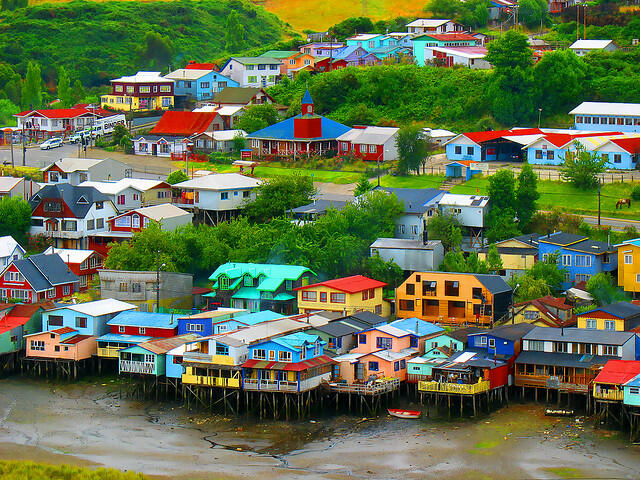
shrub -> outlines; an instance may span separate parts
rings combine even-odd
[[[635,200],[640,201],[640,185],[637,185],[633,187],[631,194],[632,199]]]

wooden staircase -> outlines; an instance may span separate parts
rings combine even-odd
[[[446,178],[443,182],[440,187],[440,190],[448,191],[455,186],[465,182],[464,178],[460,177],[458,178]]]

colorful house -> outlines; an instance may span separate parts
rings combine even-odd
[[[566,268],[565,281],[562,285],[563,290],[569,288],[573,285],[582,281],[588,281],[594,274],[605,272],[616,272],[617,266],[616,248],[605,242],[595,241],[583,236],[560,232],[557,232],[539,237],[539,258],[545,260],[551,253],[559,253],[558,268]]]
[[[440,240],[427,240],[426,242],[422,239],[377,238],[375,242],[370,245],[370,255],[373,257],[377,255],[385,261],[392,261],[406,272],[437,270],[444,258],[444,249]]]
[[[133,169],[129,165],[110,159],[62,158],[41,169],[43,173],[43,181],[50,184],[55,183],[78,185],[86,181],[116,181],[132,175]]]
[[[556,298],[549,295],[544,297],[523,302],[518,303],[513,306],[513,323],[526,323],[537,326],[558,327],[568,327],[576,325],[576,319],[573,313],[574,305],[566,303],[566,298]]]
[[[299,52],[309,54],[315,57],[328,57],[333,56],[332,53],[335,50],[344,47],[344,44],[339,42],[313,42],[301,46],[299,49]]]
[[[59,255],[72,272],[78,276],[79,280],[79,291],[84,291],[88,289],[90,283],[94,278],[97,273],[99,268],[102,268],[105,257],[101,254],[91,250],[60,249],[52,247],[48,247],[43,253],[48,255],[55,254]]]
[[[335,60],[345,62],[347,66],[365,66],[378,65],[382,63],[380,59],[374,54],[369,52],[363,47],[355,45],[351,45],[343,48],[335,50]]]
[[[640,238],[629,240],[614,246],[617,248],[618,266],[617,284],[625,291],[631,293],[635,298],[640,290]]]
[[[346,42],[347,46],[356,46],[361,47],[368,51],[377,47],[384,46],[384,42],[385,34],[359,34],[348,38],[347,37]]]
[[[134,233],[140,231],[147,227],[154,222],[158,224],[163,231],[173,231],[182,226],[187,225],[192,223],[193,214],[170,203],[163,204],[140,208],[123,213],[108,220],[110,232],[116,232],[129,233],[131,237]]]
[[[351,130],[337,137],[338,145],[338,155],[352,154],[366,161],[377,161],[375,162],[394,160],[398,160],[398,154],[396,144],[396,138],[400,128],[390,127],[355,126]]]
[[[94,123],[97,119],[112,115],[112,113],[99,108],[91,107],[85,104],[84,106],[77,105],[71,108],[59,109],[45,109],[29,110],[13,115],[17,121],[17,125],[16,130],[22,131],[25,136],[38,140],[48,138],[52,136],[62,136],[70,134],[76,130],[87,128]]]
[[[338,279],[330,280],[300,287],[295,289],[298,293],[298,312],[305,313],[317,310],[324,310],[341,312],[345,315],[359,311],[366,310],[385,317],[390,316],[390,305],[383,297],[383,288],[387,284],[361,275],[355,275]]]
[[[302,100],[302,113],[293,117],[247,135],[247,138],[250,142],[250,146],[258,157],[265,155],[291,155],[295,156],[301,154],[322,154],[332,150],[337,150],[337,138],[348,131],[349,127],[314,113],[314,106],[312,98],[307,90]]]
[[[44,332],[64,327],[72,328],[82,335],[96,336],[108,333],[111,327],[106,323],[117,315],[123,312],[134,310],[135,306],[121,301],[110,299],[106,299],[96,301],[83,303],[71,304],[49,310],[43,313],[41,328]]]
[[[464,26],[449,19],[419,18],[407,24],[406,25],[408,33],[423,34],[443,33],[454,32],[462,32],[465,30]]]
[[[262,54],[261,57],[266,57],[278,59],[282,62],[280,70],[280,74],[292,77],[300,71],[302,70],[313,71],[315,58],[312,54],[296,51],[281,51],[271,50]]]
[[[62,359],[76,361],[87,359],[96,353],[96,346],[95,337],[88,335],[82,335],[75,329],[68,327],[64,327],[53,330],[26,335],[24,336],[27,341],[26,350],[26,358],[35,358]]]
[[[22,259],[26,251],[21,245],[10,236],[2,236],[0,239],[0,268],[4,269],[3,268],[7,266],[13,261]]]
[[[576,315],[578,328],[620,331],[632,331],[640,325],[640,305],[622,301],[613,304],[605,305],[596,308]]]
[[[224,334],[255,324],[280,318],[283,318],[283,315],[267,310],[253,313],[248,313],[246,309],[224,308],[219,308],[215,310],[198,313],[178,319],[178,334],[192,333],[203,337],[213,335]]]
[[[623,385],[623,403],[625,406],[638,407],[640,406],[640,374],[628,381]]]
[[[327,382],[331,377],[331,367],[333,362],[330,357],[326,356],[323,349],[325,344],[319,336],[301,332],[274,338],[249,346],[249,359],[242,366],[242,383],[244,391],[275,391],[300,393],[316,388],[323,382]]]
[[[508,314],[512,298],[512,289],[500,276],[496,275],[438,272],[415,272],[396,289],[397,314],[399,318],[417,317],[429,322],[452,325],[475,324],[489,326]]]
[[[35,304],[0,304],[0,355],[20,351],[26,349],[25,336],[42,330],[42,313],[48,309],[54,308],[53,302],[43,302]]]
[[[499,273],[506,278],[511,278],[517,275],[522,275],[525,271],[533,266],[538,261],[538,242],[539,234],[535,233],[531,233],[501,241],[496,243],[497,250],[503,265],[503,271]],[[488,252],[488,247],[483,247],[478,250],[478,256],[480,260],[486,260]]]
[[[413,55],[417,63],[420,67],[425,65],[425,47],[453,47],[476,46],[479,44],[478,39],[467,33],[430,33],[412,37]]]
[[[0,274],[0,299],[4,300],[13,299],[18,299],[24,303],[36,303],[48,300],[55,301],[69,296],[78,290],[79,277],[70,271],[59,255],[36,254],[23,259],[12,261],[10,265],[4,268]]]
[[[613,359],[608,361],[593,380],[592,395],[596,401],[600,400],[610,402],[623,402],[624,398],[624,385],[633,380],[640,375],[640,361],[632,360],[621,360]]]
[[[161,76],[160,72],[148,72],[140,71],[134,76],[125,76],[111,80],[112,91],[110,94],[101,96],[101,106],[108,109],[124,111],[136,111],[165,110],[174,106],[174,81]]]
[[[4,197],[15,198],[20,198],[26,201],[40,189],[40,185],[35,181],[21,177],[0,176],[0,199]]]
[[[171,200],[171,185],[164,181],[147,179],[139,179],[127,178],[112,182],[103,182],[89,181],[83,182],[78,186],[85,187],[94,187],[101,193],[108,197],[120,213],[142,207],[162,204]]]
[[[355,317],[347,317],[331,321],[325,325],[309,330],[308,333],[318,335],[325,343],[324,351],[333,356],[345,354],[357,345],[357,335],[361,332],[372,327],[369,323],[359,320]]]
[[[279,59],[264,57],[231,57],[221,69],[220,73],[238,83],[240,87],[245,87],[264,88],[275,85],[278,78],[280,76],[281,60]]]
[[[480,349],[494,356],[510,360],[519,355],[522,349],[522,338],[528,333],[535,328],[533,325],[522,323],[524,324],[516,324],[504,325],[481,332],[472,333],[468,335],[468,348],[473,349]]]
[[[426,380],[431,380],[433,367],[441,365],[450,357],[457,352],[464,350],[467,344],[467,333],[481,332],[483,330],[475,327],[467,327],[438,335],[428,339],[425,345],[425,354],[420,357],[416,357],[408,361],[407,381],[411,383]]]
[[[232,79],[212,69],[204,69],[187,68],[175,70],[164,76],[164,78],[174,81],[174,96],[182,96],[194,101],[209,100],[213,99],[217,93],[228,87],[238,87],[239,83]]]
[[[216,95],[213,102],[216,107],[233,106],[247,107],[258,104],[275,104],[275,100],[261,87],[227,87]]]
[[[447,163],[445,166],[445,173],[447,177],[456,178],[463,178],[468,182],[474,175],[483,173],[480,162],[469,160],[460,160]]]
[[[195,335],[188,334],[169,338],[152,339],[123,349],[118,351],[119,363],[118,361],[119,374],[127,373],[149,375],[158,377],[166,375],[166,356],[167,352],[196,339]]]
[[[568,113],[574,116],[574,124],[576,129],[584,131],[593,130],[597,131],[612,130],[623,132],[640,132],[640,103],[636,103],[583,102]]]
[[[311,279],[317,277],[315,273],[306,267],[300,266],[268,264],[236,263],[227,263],[218,267],[208,279],[214,282],[212,287],[213,292],[207,295],[211,304],[232,308],[247,309],[251,312],[257,312],[263,310],[269,310],[290,315],[296,308],[295,288],[308,285]]]
[[[385,379],[394,378],[404,382],[407,378],[407,362],[424,351],[427,339],[443,332],[442,328],[416,318],[411,318],[394,321],[388,324],[377,326],[359,333],[357,337],[357,346],[348,353],[334,358],[338,365],[333,377],[350,384],[369,381],[372,377]]]

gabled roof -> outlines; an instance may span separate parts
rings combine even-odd
[[[214,103],[225,104],[247,105],[258,93],[262,92],[266,94],[262,88],[252,87],[225,87],[222,91],[216,94],[213,101]],[[267,95],[272,101],[271,97]]]
[[[232,57],[229,61],[234,60],[244,65],[249,65],[270,64],[275,64],[280,65],[281,63],[280,59],[275,58],[258,56],[259,57]]]
[[[207,190],[227,190],[236,189],[255,188],[260,184],[260,180],[236,173],[220,173],[218,174],[211,174],[195,178],[173,185],[176,188],[181,188]]]
[[[183,345],[199,338],[196,334],[185,334],[179,336],[167,338],[154,339],[134,345],[120,351],[123,351],[139,347],[157,355],[164,354],[176,347]]]
[[[265,264],[245,263],[228,262],[218,267],[209,278],[209,280],[217,280],[220,275],[226,275],[230,278],[234,279],[249,275],[254,279],[263,275],[266,277],[258,287],[259,291],[267,287],[261,285],[271,279],[280,281],[273,290],[277,289],[281,282],[285,280],[298,280],[303,274],[308,272],[315,275],[313,271],[306,267],[293,265]]]
[[[40,310],[49,310],[53,309],[55,305],[50,301],[31,304],[0,304],[0,310],[8,310],[5,316],[0,318],[0,335],[19,326],[24,325]]]
[[[49,255],[54,254],[58,254],[62,258],[65,263],[74,264],[80,264],[89,258],[92,254],[97,253],[93,250],[80,250],[72,249],[56,248],[51,246],[41,253]]]
[[[622,345],[631,339],[635,337],[635,333],[629,332],[591,329],[569,328],[536,327],[525,335],[522,339],[531,340],[564,341],[568,342],[591,343],[595,343],[611,345]]]
[[[445,332],[443,328],[435,324],[413,317],[415,318],[398,319],[388,324],[388,325],[419,337]]]
[[[345,277],[337,279],[324,281],[309,285],[296,288],[293,290],[304,290],[321,286],[342,291],[350,294],[372,289],[383,287],[387,285],[385,282],[381,282],[361,275],[352,275],[354,276]]]
[[[297,51],[292,51],[274,50],[270,50],[260,55],[259,57],[268,57],[274,59],[285,59],[298,54],[301,52]]]
[[[461,194],[457,194],[445,193],[442,197],[439,202],[440,205],[467,206],[482,208],[484,208],[488,205],[490,198],[487,196],[475,195]]]
[[[478,333],[470,334],[470,336],[486,335],[508,340],[513,341],[519,340],[529,332],[535,328],[532,324],[525,323],[504,325]]]
[[[640,361],[612,359],[607,362],[598,375],[594,378],[594,383],[608,384],[613,385],[621,385],[633,379],[638,375],[640,375]]]
[[[141,192],[146,192],[146,191],[157,187],[170,189],[171,185],[164,181],[158,180],[144,179],[125,178],[117,181],[86,181],[79,184],[79,186],[93,187],[105,195],[114,195],[119,193],[128,188],[132,188]]]
[[[156,125],[150,132],[152,134],[188,135],[186,136],[197,134],[208,130],[218,114],[215,112],[201,112],[179,111],[166,111]]]
[[[317,330],[333,337],[339,337],[352,334],[357,333],[369,328],[370,324],[358,320],[354,318],[345,318],[343,319],[335,320],[328,323],[327,325],[316,327]]]
[[[65,310],[69,310],[86,315],[97,317],[113,313],[118,313],[124,311],[137,309],[138,308],[134,305],[114,299],[104,299],[96,301],[65,305],[58,307],[52,311]]]
[[[455,141],[459,136],[463,136],[477,144],[498,139],[507,136],[525,136],[545,133],[540,128],[515,128],[510,130],[496,130],[477,132],[469,132],[460,134],[449,141],[445,144],[456,142]]]
[[[604,242],[592,240],[586,237],[579,235],[561,232],[557,232],[550,235],[539,236],[538,242],[541,243],[551,244],[560,246],[566,249],[596,255],[606,253],[612,253],[616,251],[615,247]]]
[[[247,135],[247,138],[288,140],[301,140],[304,138],[294,136],[294,128],[295,120],[303,118],[303,114],[299,114],[294,117],[292,117]],[[307,138],[310,140],[326,140],[335,139],[351,129],[349,127],[323,116],[317,116],[321,121],[320,136]]]
[[[572,49],[603,49],[610,45],[614,43],[613,40],[593,40],[581,39],[573,43],[569,48]]]
[[[16,260],[11,263],[20,271],[31,287],[37,292],[45,291],[57,285],[79,282],[79,278],[72,272],[68,268],[59,255],[36,254],[20,260]]]
[[[108,197],[101,193],[96,189],[92,187],[84,187],[76,186],[66,183],[51,185],[46,185],[29,200],[33,212],[39,206],[42,201],[53,199],[61,199],[70,208],[75,218],[84,218],[91,208],[94,203],[99,201],[106,202],[110,201]]]
[[[130,326],[156,328],[177,328],[179,315],[160,313],[143,312],[133,311],[123,311],[107,322],[107,325]]]
[[[363,311],[361,312],[357,312],[350,315],[349,318],[354,318],[359,321],[367,323],[370,326],[378,325],[386,322],[386,319],[372,312],[368,311]]]
[[[168,203],[166,204],[155,205],[132,210],[124,213],[110,219],[110,221],[120,217],[134,213],[137,213],[158,222],[164,219],[186,216],[192,217],[191,213],[172,204]]]
[[[518,303],[513,306],[516,307],[524,307],[531,305],[535,307],[545,316],[538,319],[546,325],[552,327],[564,327],[576,324],[574,318],[568,318],[564,321],[550,308],[566,311],[572,310],[573,306],[565,303],[566,299],[564,298],[555,298],[549,295],[540,298]]]
[[[19,178],[7,176],[0,176],[0,192],[8,192],[24,179],[23,178]]]
[[[622,301],[612,304],[604,305],[581,313],[576,316],[581,317],[588,317],[590,313],[601,311],[609,314],[624,320],[635,318],[640,316],[640,305],[636,305],[629,302]]]
[[[173,83],[173,81],[165,78],[161,76],[161,72],[139,71],[135,75],[131,76],[125,76],[115,79],[111,80],[111,82],[130,83]]]
[[[414,189],[402,188],[380,187],[375,186],[373,190],[381,190],[393,194],[403,203],[405,213],[409,214],[414,213],[422,214],[426,212],[439,197],[443,196],[446,192],[434,188]]]
[[[85,115],[90,116],[99,116],[93,110],[89,110],[85,108],[70,108],[66,109],[44,109],[24,111],[14,115],[16,117],[21,117],[37,115],[52,119],[59,119],[74,118]]]
[[[505,282],[503,278],[498,275],[484,274],[473,274],[487,290],[493,294],[508,292],[512,291],[512,288]]]
[[[382,145],[397,134],[400,128],[392,127],[367,126],[364,128],[353,128],[337,138],[338,141],[349,141],[354,144]]]
[[[287,348],[297,349],[301,349],[305,344],[312,344],[318,341],[324,343],[318,335],[314,335],[303,332],[298,332],[286,335],[281,337],[277,337],[270,340],[276,343]]]
[[[571,115],[605,115],[628,116],[640,116],[640,103],[629,103],[607,102],[583,102],[568,113]]]
[[[164,78],[172,80],[196,80],[201,78],[213,72],[213,69],[202,69],[187,68],[183,69],[178,69],[165,75]]]
[[[18,242],[14,240],[12,236],[4,236],[0,237],[0,258],[7,257],[13,254],[16,247],[24,254],[25,250]]]
[[[78,171],[88,171],[92,167],[104,161],[99,159],[75,158],[63,158],[56,161],[50,165],[40,170],[47,171],[55,166],[63,172],[68,173],[72,173]]]
[[[437,27],[445,24],[453,20],[447,19],[431,19],[433,18],[428,19],[420,18],[422,19],[417,19],[405,25],[408,27]]]

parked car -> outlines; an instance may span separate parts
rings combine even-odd
[[[57,147],[61,147],[63,144],[63,142],[61,138],[53,137],[43,142],[40,146],[41,149],[46,150]]]
[[[89,132],[87,131],[78,131],[70,136],[69,138],[69,142],[74,144],[82,141],[82,139],[89,136]]]

